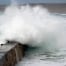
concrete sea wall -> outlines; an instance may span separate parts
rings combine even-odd
[[[0,49],[0,66],[15,66],[15,64],[21,60],[24,56],[24,50],[23,45],[22,45],[18,43],[14,43],[12,44],[6,44],[1,46]]]

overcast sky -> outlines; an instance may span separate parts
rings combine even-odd
[[[17,0],[18,3],[23,3],[21,4],[28,3],[66,3],[66,0]],[[4,0],[0,0],[0,4],[10,4],[11,2],[11,0]],[[15,0],[12,0],[13,1]]]

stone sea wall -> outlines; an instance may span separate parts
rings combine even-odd
[[[15,64],[19,62],[21,59],[22,61],[22,59],[24,56],[24,49],[23,45],[19,43],[17,43],[13,44],[15,43],[9,45],[9,44],[2,45],[0,48],[0,58],[1,56],[0,61],[0,66],[15,66]],[[5,49],[5,47],[6,47],[6,48]],[[7,50],[7,48],[8,48],[8,49]]]

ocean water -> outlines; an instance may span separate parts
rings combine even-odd
[[[20,7],[13,5],[9,6],[8,6],[3,13],[0,14],[0,43],[4,43],[5,45],[6,40],[14,40],[19,42],[23,44],[25,44],[29,46],[29,49],[28,47],[25,53],[25,57],[15,66],[38,66],[36,65],[41,66],[66,66],[66,15],[64,14],[55,13],[51,13],[48,11],[49,10],[40,6],[36,6],[32,7],[29,5],[22,6]]]
[[[66,50],[62,49],[64,50],[57,51],[53,53],[46,52],[46,53],[41,54],[41,52],[36,52],[35,50],[33,51],[34,50],[30,51],[30,49],[26,54],[26,56],[22,59],[23,60],[19,62],[16,66],[37,66],[35,65],[42,66],[66,66]]]

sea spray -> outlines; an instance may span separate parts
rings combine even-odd
[[[65,29],[66,31],[65,27],[63,29],[63,25],[64,26],[66,26],[65,22],[66,20],[66,19],[54,16],[49,13],[48,10],[40,6],[35,6],[33,7],[29,5],[21,6],[20,7],[20,8],[16,6],[12,5],[13,6],[8,6],[5,10],[2,16],[0,16],[1,17],[0,22],[1,22],[0,29],[0,34],[1,32],[0,39],[1,42],[0,43],[4,42],[5,44],[6,40],[12,40],[17,41],[21,43],[26,44],[30,46],[36,47],[40,47],[44,50],[42,51],[49,51],[47,52],[51,51],[51,52],[58,49],[58,48],[62,46],[64,47],[66,42],[65,39],[66,37],[65,32],[66,34]]]

